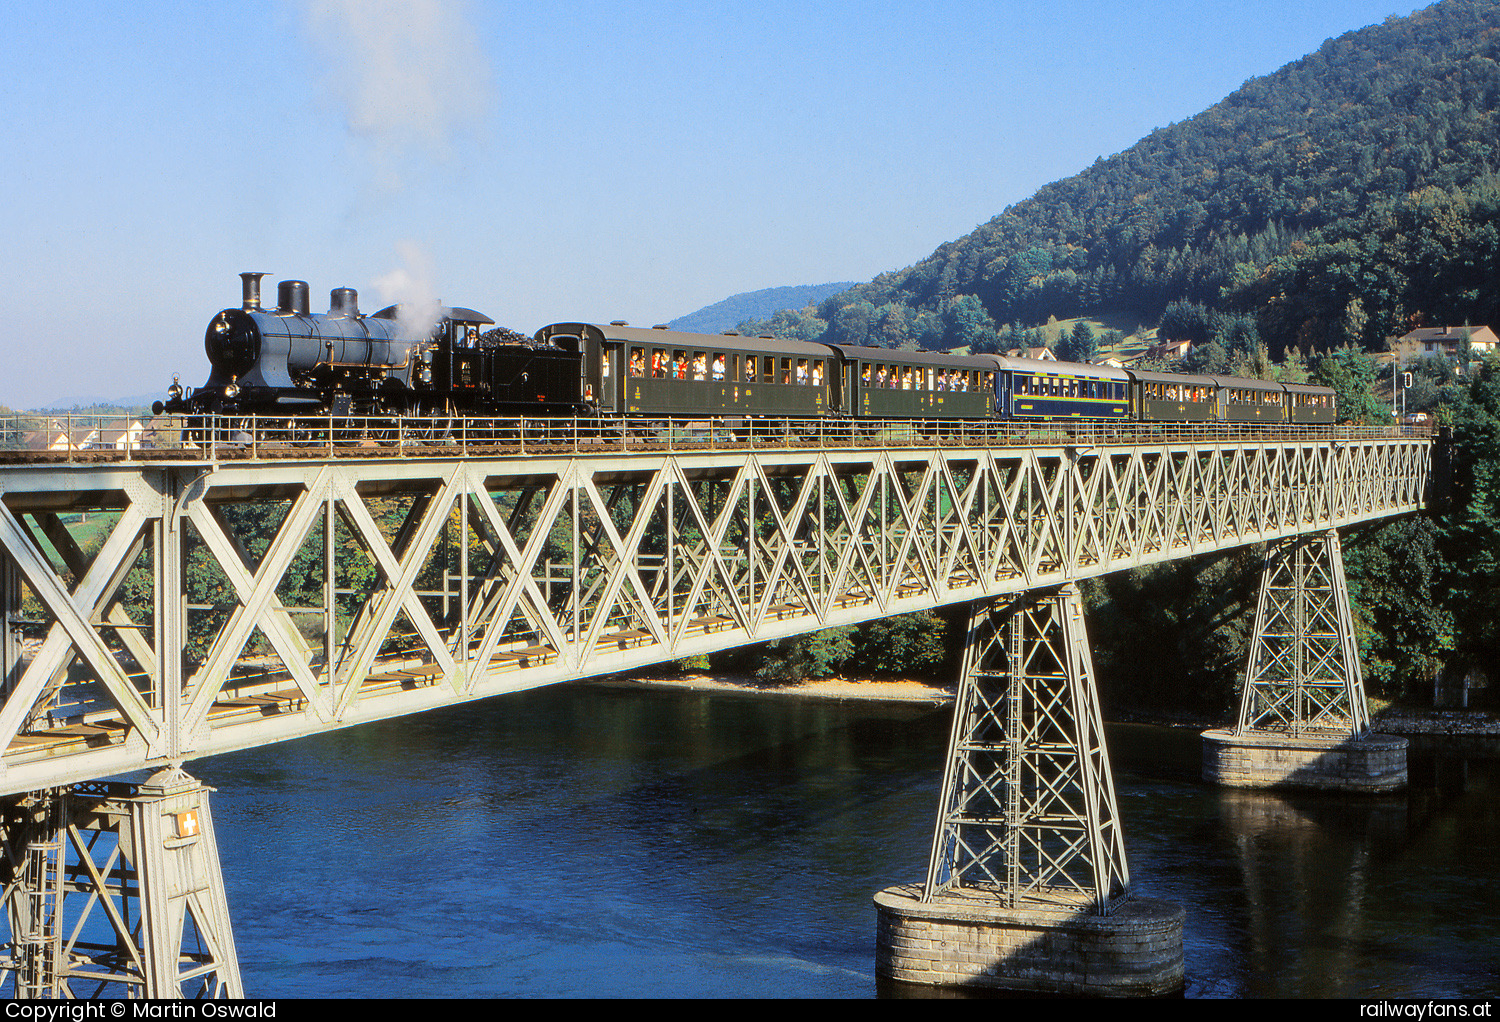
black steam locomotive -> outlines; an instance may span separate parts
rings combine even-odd
[[[282,281],[276,311],[261,310],[259,273],[245,273],[242,307],[219,312],[207,329],[206,348],[212,369],[206,385],[188,393],[176,382],[155,410],[190,417],[267,417],[296,431],[299,420],[337,418],[364,435],[389,435],[379,422],[410,417],[444,420],[435,437],[500,437],[502,420],[576,418],[602,424],[686,418],[721,420],[736,428],[755,420],[923,420],[1103,421],[1317,425],[1336,421],[1334,391],[1323,387],[1218,376],[1197,376],[994,355],[967,356],[749,337],[573,323],[544,326],[532,339],[504,330],[480,331],[493,321],[471,309],[391,307],[363,317],[353,289],[334,289],[329,314],[310,314],[306,282]],[[470,419],[489,426],[469,430]]]
[[[308,284],[294,280],[280,282],[276,310],[261,308],[260,273],[243,273],[243,305],[219,312],[206,330],[205,345],[212,372],[204,385],[188,392],[175,380],[167,401],[154,405],[156,414],[287,417],[328,416],[371,418],[411,416],[574,416],[581,411],[579,353],[556,345],[534,346],[509,331],[481,331],[494,321],[469,308],[392,306],[367,316],[359,313],[357,293],[348,287],[332,290],[328,314],[310,313]]]

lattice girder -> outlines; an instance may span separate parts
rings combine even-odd
[[[1420,508],[1431,448],[1418,440],[1353,440],[1335,445],[1310,437],[1229,444],[758,450],[478,458],[451,456],[162,465],[9,468],[0,485],[0,589],[9,621],[21,617],[19,590],[31,592],[45,619],[28,659],[6,625],[5,701],[0,710],[0,790],[30,790],[302,735],[483,696],[650,664],[961,601],[986,599],[1112,571],[1404,513]],[[227,504],[268,501],[256,557],[224,517]],[[110,516],[102,546],[88,559],[65,510]],[[221,591],[206,594],[196,565],[207,563]],[[75,699],[79,685],[90,683],[91,703]]]

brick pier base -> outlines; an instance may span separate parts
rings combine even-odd
[[[1291,788],[1315,790],[1376,793],[1397,792],[1407,784],[1407,739],[1398,736],[1371,734],[1355,737],[1313,737],[1261,732],[1236,735],[1231,729],[1217,729],[1203,732],[1203,780],[1228,787],[1267,788]]]
[[[915,984],[986,988],[1092,996],[1165,996],[1180,992],[1184,984],[1183,931],[1185,912],[1177,906],[1156,899],[1132,899],[1118,906],[1109,917],[1063,910],[1007,909],[976,893],[939,897],[928,903],[920,903],[921,885],[891,887],[874,896],[878,915],[876,972],[881,977]]]

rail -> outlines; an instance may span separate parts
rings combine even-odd
[[[1258,443],[1305,440],[1311,436],[1343,441],[1401,438],[1430,440],[1435,430],[1426,424],[1381,426],[1269,423],[1204,423],[902,419],[792,418],[718,419],[703,416],[630,420],[599,418],[354,418],[342,416],[297,419],[235,416],[156,417],[148,424],[114,415],[70,414],[0,417],[0,463],[148,461],[204,461],[279,459],[545,455],[762,449],[1055,446],[1107,447],[1144,444]]]

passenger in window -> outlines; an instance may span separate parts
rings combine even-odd
[[[725,357],[721,354],[717,354],[714,359],[713,363],[712,376],[713,380],[723,380],[725,377]]]
[[[629,365],[629,376],[637,378],[643,377],[644,372],[644,354],[642,349],[637,348],[632,350]]]

